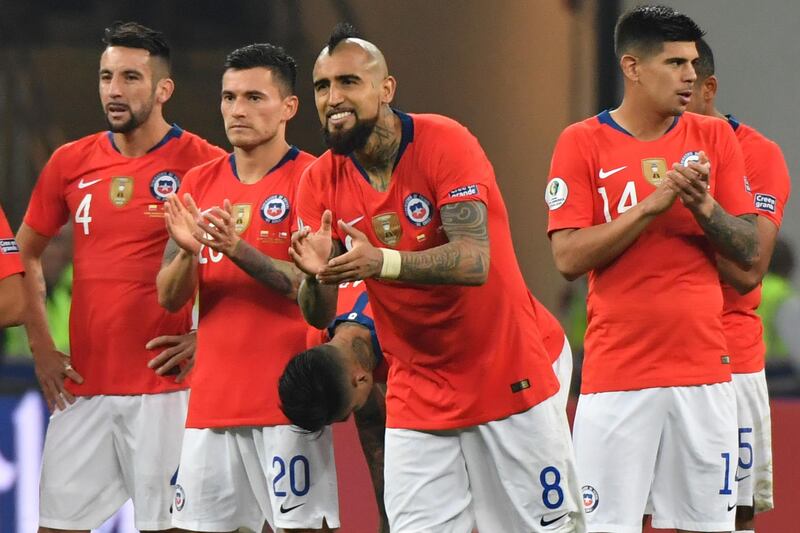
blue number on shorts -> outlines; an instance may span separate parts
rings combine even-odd
[[[310,486],[310,467],[308,459],[300,454],[291,459],[289,471],[290,473],[290,484],[292,492],[297,496],[303,496],[308,493]],[[303,467],[303,490],[298,490],[296,482],[296,470],[295,466],[299,463],[302,463]]]
[[[273,479],[273,491],[276,497],[283,497],[288,494],[284,491],[279,491],[277,487],[278,482],[284,477],[286,472],[285,463],[282,458],[278,456],[274,456],[272,464],[274,468],[277,463],[280,469],[277,475]]]
[[[552,465],[543,469],[540,474],[540,483],[543,488],[542,497],[544,505],[549,509],[556,509],[560,507],[564,500],[564,494],[562,488],[560,487],[561,475],[558,469]],[[551,503],[551,495],[554,491],[556,494],[556,501]],[[553,474],[552,483],[548,482],[548,474]]]
[[[725,468],[724,481],[723,488],[719,492],[719,494],[724,495],[728,495],[732,494],[732,490],[730,488],[729,478],[730,470],[730,452],[724,452],[726,453],[721,453],[721,457],[725,460]]]
[[[740,427],[739,430],[739,448],[747,450],[749,453],[749,459],[746,464],[742,460],[742,454],[740,453],[738,465],[740,469],[748,469],[752,467],[753,463],[753,449],[751,444],[747,442],[743,442],[743,434],[752,433],[754,429],[747,427]]]
[[[289,473],[290,489],[295,496],[303,496],[307,494],[310,488],[310,465],[308,459],[300,454],[291,458],[289,462]],[[279,456],[273,456],[273,468],[277,464],[279,468],[277,475],[273,479],[273,491],[276,497],[283,497],[288,494],[284,491],[279,490],[277,484],[286,474],[286,462]],[[301,491],[298,487],[296,471],[298,463],[302,464],[303,487]]]

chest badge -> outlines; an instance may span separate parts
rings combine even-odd
[[[395,212],[377,215],[372,218],[372,226],[377,238],[383,243],[389,246],[393,246],[398,243],[402,235],[402,229],[399,217]]]
[[[432,205],[430,201],[422,195],[418,193],[412,193],[405,198],[404,203],[404,209],[407,219],[416,226],[421,227],[427,225],[432,220]]]
[[[117,207],[122,207],[129,203],[133,194],[133,178],[129,177],[112,177],[110,184],[110,192],[109,190],[110,201]]]
[[[267,198],[263,203],[260,209],[261,215],[265,222],[272,224],[276,224],[281,222],[289,216],[290,206],[289,201],[284,195],[276,194]]]
[[[667,172],[667,164],[665,158],[647,158],[642,160],[642,170],[644,178],[653,185],[657,187],[660,185]]]
[[[162,202],[166,201],[168,194],[177,193],[180,185],[180,180],[175,173],[167,171],[163,171],[156,174],[152,179],[150,185],[150,190],[153,197],[157,200]]]
[[[234,204],[232,208],[235,230],[237,235],[241,235],[249,226],[251,220],[252,206],[251,204]]]

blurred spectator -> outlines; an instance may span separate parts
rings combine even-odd
[[[52,240],[50,245],[45,250],[42,257],[43,273],[47,290],[47,310],[48,320],[57,349],[69,354],[69,318],[72,290],[72,265],[71,226],[65,226],[63,231]],[[21,326],[5,330],[2,352],[7,356],[14,357],[31,357],[25,328]]]
[[[787,241],[779,238],[776,243],[769,269],[762,282],[762,302],[757,311],[761,318],[764,326],[764,339],[766,346],[766,373],[771,395],[800,395],[800,301],[791,280],[795,264],[794,253]]]

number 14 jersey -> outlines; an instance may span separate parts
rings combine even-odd
[[[654,219],[632,245],[607,266],[590,271],[582,393],[629,390],[669,386],[683,386],[730,381],[731,368],[721,322],[722,296],[714,249],[689,210],[677,199],[671,208]],[[710,160],[709,192],[728,213],[735,216],[755,212],[745,176],[743,156],[730,126],[723,120],[686,113],[676,119],[672,127],[659,139],[648,142],[637,140],[614,121],[607,111],[565,129],[555,148],[545,197],[549,208],[549,233],[568,228],[582,228],[611,222],[653,192],[674,163],[688,164],[703,150]]]

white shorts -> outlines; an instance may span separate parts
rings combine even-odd
[[[733,374],[733,382],[736,393],[738,417],[739,447],[736,481],[738,482],[738,504],[742,506],[753,506],[756,512],[762,512],[774,508],[773,495],[771,429],[771,423],[769,399],[765,374],[763,370],[757,373]]]
[[[339,527],[337,482],[330,426],[318,434],[305,433],[293,426],[281,425],[265,427],[243,427],[212,429],[186,429],[173,505],[173,527],[196,531],[229,531],[244,527],[260,533],[265,519],[273,529],[280,528],[317,529],[322,527],[324,519],[331,528]]]
[[[434,432],[387,428],[385,443],[385,504],[391,530],[404,533],[469,533],[476,527],[483,532],[584,532],[584,521],[572,449],[568,435],[567,418],[554,396],[529,410],[504,419],[458,430]]]
[[[641,533],[644,512],[653,515],[652,524],[654,528],[700,531],[731,531],[734,527],[737,492],[734,478],[738,453],[735,420],[736,406],[733,386],[730,382],[710,385],[656,388],[631,391],[595,393],[580,395],[574,426],[574,439],[578,470],[583,484],[582,495],[590,532]]]
[[[557,360],[552,364],[553,370],[560,384],[560,388],[557,394],[557,399],[562,409],[566,409],[572,379],[573,365],[573,356],[569,342],[565,335],[562,350]]]
[[[64,411],[56,411],[51,417],[45,440],[40,486],[40,526],[57,529],[84,530],[97,528],[129,499],[133,500],[135,525],[138,530],[162,530],[171,528],[170,506],[174,492],[174,477],[178,466],[188,398],[187,390],[153,395],[80,397]]]

